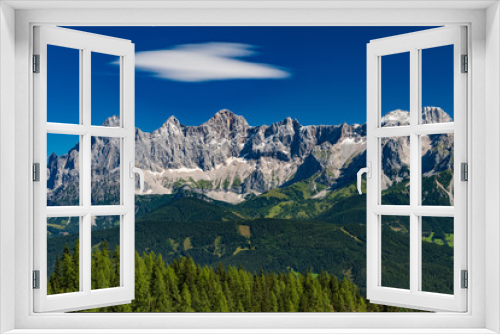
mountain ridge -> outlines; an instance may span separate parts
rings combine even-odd
[[[145,171],[145,194],[171,194],[184,187],[203,194],[211,198],[235,204],[273,189],[285,186],[308,179],[324,191],[338,189],[353,181],[357,171],[366,164],[366,124],[314,125],[303,126],[296,120],[288,118],[270,125],[250,126],[245,118],[224,108],[199,126],[185,126],[173,114],[157,130],[146,132],[136,128],[136,165]],[[119,140],[96,137],[92,142],[93,166],[93,197],[97,203],[114,203],[118,194],[113,190],[119,177]],[[70,203],[76,200],[77,195],[72,196],[67,190],[78,193],[78,144],[64,156],[51,155],[48,160],[48,198],[51,203]],[[409,161],[409,143],[402,139],[384,139],[382,145],[388,156],[384,169],[384,187],[388,187],[396,182],[400,182],[406,175],[393,175],[391,171],[407,166]],[[447,168],[450,163],[449,149],[453,141],[440,136],[434,146],[431,139],[423,140],[424,154],[431,153],[426,159],[426,174],[430,176]],[[427,106],[423,111],[423,124],[452,120],[441,108]],[[382,126],[406,125],[409,119],[409,112],[396,110],[382,117]],[[113,116],[104,122],[109,127],[119,125],[119,117]],[[431,148],[439,144],[444,147],[444,152],[432,153]]]

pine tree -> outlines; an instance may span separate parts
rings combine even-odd
[[[355,299],[354,295],[353,295],[351,287],[351,283],[348,281],[346,277],[345,276],[340,285],[340,292],[343,297],[344,297],[345,307],[345,311],[349,312],[353,312],[356,310]]]
[[[182,287],[181,294],[182,301],[182,305],[180,311],[183,312],[192,312],[194,311],[192,307],[192,301],[191,294],[188,287],[186,283],[184,283]]]
[[[269,302],[270,306],[269,311],[272,312],[278,312],[279,310],[278,301],[276,296],[274,292],[272,291],[271,290],[270,296],[270,300]]]
[[[167,291],[163,276],[162,268],[156,262],[152,269],[153,273],[151,277],[151,296],[154,296],[153,302],[151,311],[156,312],[167,312],[172,311],[171,306],[170,300],[167,295]]]
[[[79,253],[80,248],[79,239],[76,239],[74,246],[72,259],[74,264],[74,276],[73,278],[74,282],[74,286],[78,288],[79,291],[79,289],[80,279],[79,281],[80,271],[79,265],[80,263],[80,251]]]
[[[296,276],[291,272],[289,272],[288,277],[288,287],[289,291],[286,293],[289,294],[289,298],[290,302],[293,307],[291,308],[290,308],[289,312],[297,312],[298,310],[299,301],[300,299],[297,287],[297,283]]]
[[[211,306],[210,299],[208,296],[207,291],[204,289],[202,289],[200,295],[200,301],[199,306],[196,310],[196,312],[212,312]]]
[[[223,262],[219,262],[217,269],[216,274],[220,279],[221,281],[225,281],[226,279],[226,271],[222,263]]]
[[[253,278],[253,304],[251,310],[253,312],[260,312],[262,311],[261,306],[263,296],[263,292],[262,283],[258,276],[254,273]]]
[[[49,295],[53,294],[52,289],[52,287],[49,279],[47,282],[47,295]]]
[[[339,287],[338,280],[334,275],[329,282],[331,295],[331,299],[333,307],[336,312],[343,312],[344,305],[341,303],[340,298]]]
[[[167,267],[166,272],[166,279],[168,295],[171,301],[172,306],[173,310],[177,310],[176,311],[180,309],[182,304],[182,300],[177,283],[178,283],[178,279],[175,271],[173,267]]]
[[[214,312],[229,312],[228,303],[227,305],[227,300],[222,290],[221,284],[217,284],[215,288],[215,295],[213,299],[213,303],[212,310]]]
[[[51,289],[53,294],[63,293],[65,292],[61,285],[62,275],[62,269],[59,254],[57,254],[56,257],[55,268],[53,274],[52,272],[52,277],[51,281],[52,289]]]
[[[132,302],[132,309],[136,312],[151,312],[151,296],[149,290],[150,280],[147,274],[146,266],[144,262],[143,257],[139,256],[138,252],[135,252],[135,298]]]
[[[121,268],[120,263],[120,250],[119,246],[116,246],[112,256],[112,271],[114,268],[114,272],[112,276],[112,280],[111,284],[114,288],[120,286],[120,272]]]
[[[74,292],[79,291],[79,287],[74,284],[78,284],[78,280],[75,279],[78,274],[78,270],[75,266],[68,244],[66,244],[63,251],[62,270],[62,276],[61,283],[64,288],[65,292]]]
[[[188,288],[191,295],[191,299],[192,303],[191,302],[192,311],[190,312],[199,312],[197,311],[201,308],[201,304],[200,295],[199,295],[197,283],[195,283],[195,285],[190,288]]]
[[[225,297],[227,305],[228,311],[226,312],[231,312],[235,310],[236,308],[233,299],[231,291],[228,286],[228,285],[227,281],[225,281],[221,283],[222,292]]]

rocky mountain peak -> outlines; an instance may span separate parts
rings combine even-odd
[[[272,124],[268,127],[262,128],[265,129],[266,135],[274,134],[287,135],[292,135],[301,128],[302,128],[302,125],[295,119],[293,119],[289,117],[286,118]]]
[[[48,159],[50,165],[50,161],[55,160],[56,160],[58,156],[57,155],[54,151],[53,153],[51,153]]]
[[[120,120],[118,116],[117,115],[113,115],[104,121],[102,126],[113,127],[119,127],[120,125]]]
[[[174,116],[172,114],[162,126],[163,127],[168,127],[168,125],[173,125],[180,126],[181,124],[179,120]]]
[[[228,129],[230,131],[237,129],[241,127],[245,129],[249,127],[247,121],[243,116],[237,115],[231,111],[227,109],[222,109],[215,114],[212,118],[207,121],[204,125],[220,127]]]
[[[282,121],[279,123],[285,125],[288,127],[296,127],[298,128],[303,126],[297,121],[299,120],[296,119],[292,119],[291,117],[287,117]]]
[[[402,109],[397,109],[386,114],[382,117],[381,122],[382,127],[389,126],[400,126],[409,125],[410,123],[410,114],[408,111],[400,110]]]
[[[424,107],[422,111],[422,123],[424,124],[441,123],[453,122],[452,118],[444,111],[441,108],[437,107]]]
[[[222,109],[220,110],[214,114],[213,118],[220,117],[236,117],[237,115],[233,113],[233,112],[228,109]]]
[[[171,135],[178,135],[179,132],[182,127],[184,127],[176,117],[172,115],[166,120],[160,128],[152,132],[152,135],[156,137],[163,137]],[[145,132],[144,134],[141,130],[141,135],[144,136]]]

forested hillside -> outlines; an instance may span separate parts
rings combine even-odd
[[[341,280],[325,271],[316,274],[308,271],[300,273],[291,270],[280,273],[253,272],[232,266],[224,266],[220,263],[215,267],[197,265],[191,257],[183,257],[166,264],[161,254],[135,252],[135,277],[136,295],[131,304],[88,310],[84,312],[399,312],[408,310],[369,303],[360,293],[357,287],[346,278]],[[92,289],[108,288],[119,285],[119,246],[110,252],[105,241],[92,255]],[[72,252],[66,244],[61,260],[58,256],[56,266],[49,280],[48,289],[50,294],[78,291],[78,241]]]
[[[246,203],[259,203],[259,207],[250,212],[248,204],[233,205],[208,199],[199,194],[181,193],[174,195],[155,195],[139,197],[136,225],[136,250],[138,254],[136,264],[138,272],[142,270],[137,261],[148,263],[150,254],[159,254],[166,263],[173,264],[184,258],[189,258],[201,267],[216,268],[220,265],[227,268],[238,268],[248,273],[261,273],[265,276],[278,277],[286,273],[310,273],[314,278],[323,271],[351,283],[363,297],[366,292],[366,198],[354,193],[353,185],[342,189],[322,200],[308,200],[306,192],[298,193],[299,185],[295,184],[290,188],[276,189],[265,198],[259,197]],[[430,218],[423,219],[423,270],[426,274],[423,278],[422,287],[427,291],[449,293],[453,292],[453,218]],[[393,287],[409,288],[409,224],[406,218],[394,216],[383,218],[383,239],[382,260],[392,266],[383,266],[383,284]],[[115,255],[108,253],[107,248],[118,251],[119,241],[118,227],[113,227],[113,222],[107,222],[108,228],[100,229],[96,227],[92,232],[92,239],[94,262],[93,287],[116,286],[119,281],[113,271],[106,269],[110,279],[98,277],[98,273],[111,265]],[[73,245],[78,239],[77,235],[48,238],[48,261],[52,292],[60,292],[70,287],[75,278],[65,281],[68,275],[71,262],[77,261],[65,245]],[[300,220],[302,210],[287,211],[287,218],[270,218],[269,212],[277,212],[273,207],[287,205],[292,197],[297,209],[316,205],[317,216]],[[156,276],[138,282],[152,282]],[[383,196],[395,194],[391,188]],[[136,294],[140,296],[139,290],[146,288],[137,286]],[[62,258],[56,260],[57,254],[63,254]],[[392,202],[399,198],[393,195]]]

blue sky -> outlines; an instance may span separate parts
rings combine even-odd
[[[162,125],[169,116],[174,115],[185,125],[198,125],[206,121],[220,109],[226,108],[245,117],[250,125],[270,124],[288,117],[295,118],[303,125],[317,124],[366,123],[366,44],[371,40],[421,30],[429,27],[71,27],[75,29],[132,40],[136,47],[136,126],[145,131],[153,131]],[[78,123],[78,51],[52,47],[49,51],[48,100],[48,121]],[[439,106],[451,114],[453,109],[453,78],[451,65],[447,62],[452,46],[425,51],[422,63],[423,71],[423,105]],[[92,123],[97,126],[119,110],[118,69],[112,56],[92,54]],[[405,55],[395,55],[383,60],[382,104],[383,113],[399,108],[409,110],[409,72]],[[49,150],[64,154],[68,145],[64,140],[51,140]]]

